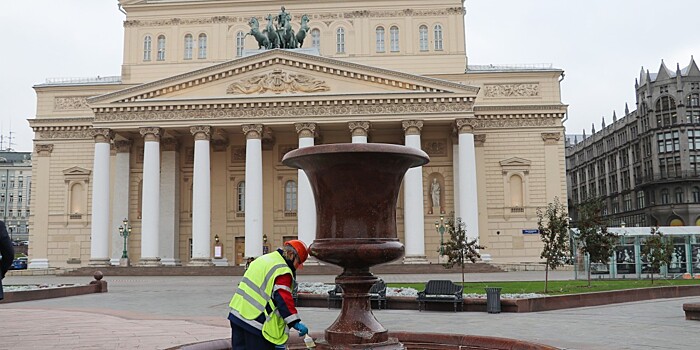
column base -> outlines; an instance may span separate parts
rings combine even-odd
[[[405,256],[403,260],[403,264],[427,264],[429,263],[425,255],[413,255],[411,256]]]
[[[91,258],[89,261],[88,265],[92,267],[96,267],[111,266],[110,261],[108,258]]]
[[[113,266],[120,266],[120,264],[121,258],[111,258],[110,261],[110,265]]]
[[[155,257],[157,258],[141,258],[138,264],[138,266],[143,267],[157,267],[161,266],[160,258]]]
[[[225,258],[216,258],[212,260],[213,265],[216,266],[229,266],[228,260]]]
[[[213,266],[212,260],[209,258],[193,258],[189,261],[188,266]]]
[[[165,266],[182,266],[182,264],[180,260],[179,259],[171,258],[162,258],[161,260],[161,264]]]
[[[49,267],[49,263],[48,259],[32,259],[28,265],[28,269],[48,269]]]

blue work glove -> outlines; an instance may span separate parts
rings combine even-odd
[[[299,332],[299,336],[301,337],[305,336],[308,332],[308,328],[302,322],[298,322],[292,327],[295,329]]]

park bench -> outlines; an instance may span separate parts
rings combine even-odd
[[[449,280],[429,280],[426,285],[424,290],[419,292],[417,298],[419,311],[425,308],[425,304],[430,302],[445,303],[453,303],[455,312],[457,311],[458,304],[461,311],[463,307],[463,287],[456,284]]]
[[[386,292],[387,288],[385,282],[380,278],[371,288],[369,292],[370,296],[370,302],[376,301],[379,309],[386,308],[387,299],[386,296]],[[336,305],[340,301],[342,300],[342,295],[343,291],[340,285],[335,285],[334,289],[328,292],[328,308],[330,309],[332,305]]]

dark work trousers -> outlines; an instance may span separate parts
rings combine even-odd
[[[274,350],[276,349],[275,345],[266,340],[261,334],[259,335],[254,334],[247,331],[230,321],[231,326],[232,330],[232,350]]]

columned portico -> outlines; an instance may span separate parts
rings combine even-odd
[[[109,196],[110,190],[110,142],[113,134],[110,129],[97,128],[92,130],[95,143],[94,149],[92,201],[91,248],[90,265],[95,266],[107,266],[110,264],[109,245],[109,216],[110,200]]]
[[[261,141],[263,128],[263,124],[248,124],[242,126],[242,130],[246,138],[245,183],[245,257],[257,257],[263,254],[263,192],[262,183],[263,179],[262,166],[262,143]]]
[[[297,210],[298,228],[298,237],[308,246],[314,241],[316,234],[316,211],[315,202],[311,186],[309,182],[308,178],[303,170],[298,169],[298,206]],[[316,123],[295,123],[296,131],[298,135],[298,148],[314,146],[314,139],[317,127]]]
[[[159,231],[160,209],[160,198],[159,194],[160,186],[160,139],[163,131],[157,127],[145,127],[140,129],[140,133],[144,138],[144,151],[143,172],[142,195],[141,259],[138,265],[145,266],[161,266],[159,252],[159,241],[160,235]]]
[[[189,129],[194,137],[194,160],[193,181],[192,234],[192,258],[189,265],[204,266],[212,265],[210,252],[211,240],[211,203],[210,192],[211,186],[210,163],[210,146],[211,128],[208,126],[194,126]]]
[[[123,237],[121,237],[118,229],[124,219],[129,219],[129,200],[130,178],[130,153],[132,141],[127,139],[114,140],[116,151],[114,171],[112,211],[111,225],[108,229],[112,232],[111,245],[111,265],[118,265],[123,252]]]
[[[405,175],[404,180],[404,219],[405,241],[405,263],[428,263],[425,254],[424,203],[422,166],[408,169]],[[417,149],[421,150],[421,132],[423,125],[423,121],[419,120],[409,120],[401,122],[405,135],[405,145]]]
[[[353,122],[349,122],[348,124],[352,137],[352,143],[368,143],[368,133],[370,126],[370,122],[366,121],[355,121]]]
[[[473,129],[473,125],[469,119],[457,119],[456,124],[458,133],[459,149],[458,181],[459,211],[457,216],[465,223],[467,236],[471,239],[479,239],[478,206],[477,185],[476,162],[476,158]]]

